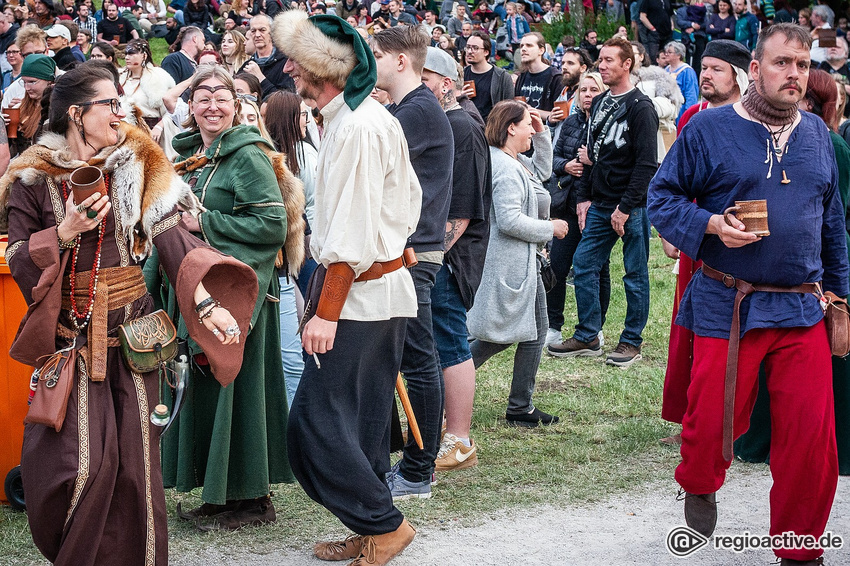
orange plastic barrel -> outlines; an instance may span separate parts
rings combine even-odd
[[[28,309],[24,299],[12,277],[5,259],[7,243],[4,236],[0,246],[0,432],[0,481],[4,480],[11,469],[20,464],[23,435],[23,421],[28,409],[27,401],[29,390],[29,382],[33,369],[11,359],[8,353],[17,331],[19,324]],[[7,504],[5,491],[0,488],[0,501]]]

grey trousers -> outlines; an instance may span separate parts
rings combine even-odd
[[[537,290],[535,302],[535,315],[537,331],[536,339],[524,342],[518,344],[514,358],[513,375],[507,413],[516,415],[531,412],[534,408],[532,401],[542,351],[548,326],[545,291],[539,272],[537,278]],[[470,348],[476,369],[494,355],[510,347],[513,344],[498,344],[476,339],[471,343]]]

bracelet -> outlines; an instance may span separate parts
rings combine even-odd
[[[66,242],[61,239],[58,234],[58,225],[56,225],[55,228],[58,244],[60,250],[73,249],[76,245],[79,238],[79,234],[70,241]]]
[[[205,307],[216,302],[211,296],[209,296],[205,299],[204,299],[196,305],[195,310],[198,314]]]
[[[216,308],[221,307],[217,300],[209,309],[204,312],[200,314],[198,320],[199,324],[203,324],[203,320],[210,317]]]

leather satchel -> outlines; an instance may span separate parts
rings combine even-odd
[[[829,344],[833,356],[844,357],[850,353],[850,312],[847,301],[839,297],[830,291],[823,292],[823,300],[825,304],[824,316]]]
[[[24,422],[34,424],[40,424],[54,428],[57,432],[61,431],[64,421],[72,387],[74,382],[77,350],[73,347],[53,354],[42,367],[36,370],[32,380],[36,383],[34,395]]]
[[[177,331],[172,321],[164,310],[158,310],[150,314],[119,325],[118,335],[121,351],[125,361],[131,370],[137,373],[147,373],[156,370],[176,357],[178,349]]]

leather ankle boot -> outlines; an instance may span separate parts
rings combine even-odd
[[[717,516],[716,493],[702,494],[695,494],[684,492],[684,514],[687,525],[707,538],[712,536],[717,522]]]

